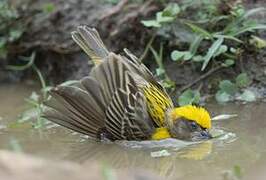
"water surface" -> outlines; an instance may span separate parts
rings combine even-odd
[[[209,104],[208,108],[212,115],[225,114],[238,114],[238,117],[228,120],[213,122],[215,128],[224,130],[227,132],[232,132],[235,136],[226,137],[197,144],[190,144],[186,142],[168,141],[162,142],[172,146],[168,147],[160,146],[151,147],[148,145],[135,143],[101,143],[86,139],[78,134],[61,127],[55,127],[47,129],[34,129],[30,122],[14,125],[21,112],[29,108],[29,106],[25,101],[25,97],[29,96],[35,87],[24,85],[9,85],[0,87],[0,149],[17,150],[50,159],[64,159],[80,163],[85,165],[95,161],[106,164],[115,169],[127,169],[136,168],[147,169],[165,177],[176,179],[205,179],[203,180],[221,179],[224,172],[230,170],[235,166],[240,166],[243,172],[243,176],[250,174],[256,174],[257,169],[266,169],[266,140],[266,112],[265,103],[239,104],[232,104],[220,105],[213,103]],[[159,150],[166,150],[170,156],[155,158],[151,156],[151,152],[161,151]],[[177,147],[172,145],[176,143]]]

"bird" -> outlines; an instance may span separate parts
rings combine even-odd
[[[133,141],[152,140],[160,140],[169,138],[173,138],[188,141],[198,141],[212,138],[209,131],[211,127],[211,120],[209,112],[205,108],[194,105],[186,105],[175,108],[173,102],[165,89],[147,67],[132,53],[128,49],[124,49],[124,55],[114,53],[109,51],[104,44],[97,30],[86,25],[80,25],[71,34],[72,38],[91,59],[94,65],[88,76],[83,77],[75,83],[68,85],[64,83],[53,88],[49,92],[50,98],[45,102],[46,109],[43,114],[43,117],[53,122],[77,132],[87,135],[92,138],[98,140],[108,140],[112,141],[121,140]]]

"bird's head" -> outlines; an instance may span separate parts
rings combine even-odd
[[[201,107],[199,107],[192,105],[188,105],[180,107],[179,107],[169,110],[166,117],[167,126],[171,135],[171,137],[179,139],[196,141],[206,139],[210,139],[211,137],[208,130],[211,128],[211,119],[209,114],[207,110]]]

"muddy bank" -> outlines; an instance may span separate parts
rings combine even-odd
[[[128,3],[116,12],[116,8],[111,4],[104,1],[88,0],[80,0],[76,1],[68,0],[61,0],[53,1],[53,9],[51,13],[44,12],[43,8],[50,2],[49,0],[41,1],[22,0],[12,3],[17,7],[24,6],[24,9],[18,8],[21,15],[20,20],[25,26],[25,31],[19,40],[9,45],[8,50],[8,58],[0,62],[0,82],[14,80],[18,80],[33,73],[29,70],[25,72],[16,73],[5,70],[5,65],[10,64],[21,64],[17,55],[22,55],[29,56],[34,50],[37,54],[35,62],[42,71],[47,81],[55,84],[70,79],[76,79],[88,74],[90,68],[87,64],[87,59],[78,46],[73,41],[71,37],[71,31],[75,30],[78,25],[85,24],[97,28],[107,46],[114,52],[119,52],[125,47],[129,48],[137,54],[141,54],[150,35],[141,24],[140,21],[143,18],[151,15],[160,8],[159,5],[152,1],[145,2],[144,4],[136,3]]]
[[[70,0],[58,0],[53,2],[53,10],[48,13],[43,10],[49,0],[42,1],[20,0],[14,4],[19,7],[21,2],[26,8],[20,10],[22,15],[21,19],[25,22],[26,27],[22,37],[16,42],[9,46],[9,54],[8,59],[0,61],[0,82],[20,81],[21,79],[30,78],[35,73],[30,69],[23,72],[18,72],[10,71],[5,69],[5,64],[24,64],[18,59],[19,55],[29,56],[32,52],[36,52],[35,64],[39,67],[45,78],[50,85],[54,85],[67,80],[78,79],[88,74],[90,70],[91,66],[87,64],[87,57],[81,51],[71,38],[70,33],[80,24],[86,24],[97,28],[108,48],[113,51],[119,53],[125,46],[138,56],[142,55],[147,43],[154,32],[152,30],[145,27],[140,23],[141,20],[151,18],[158,10],[162,9],[162,5],[155,1],[151,0],[141,3],[124,0],[117,5],[113,5],[104,1],[88,0],[80,0],[76,1]],[[202,83],[203,87],[202,91],[208,93],[216,92],[219,81],[223,79],[233,79],[241,72],[246,72],[252,80],[252,85],[260,89],[264,89],[266,80],[266,50],[261,50],[258,52],[244,52],[242,58],[238,60],[233,67],[220,69],[208,76],[203,80],[196,83],[196,87]],[[190,63],[180,64],[170,60],[170,52],[176,48],[168,42],[164,42],[165,46],[164,59],[165,66],[167,73],[176,84],[178,89],[183,87],[204,74],[205,72],[200,71],[200,64]],[[151,53],[148,53],[143,62],[154,71],[157,67]],[[245,1],[247,7],[251,8],[265,5],[263,1]],[[153,44],[156,49],[162,40],[158,35]],[[255,18],[265,19],[265,14],[261,14]],[[264,33],[261,37],[266,37]]]

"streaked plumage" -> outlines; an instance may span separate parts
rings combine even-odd
[[[123,139],[130,140],[161,139],[169,137],[175,137],[173,126],[177,126],[177,119],[186,118],[186,115],[172,114],[174,109],[172,101],[162,86],[156,80],[148,69],[131,53],[126,48],[125,51],[128,57],[115,54],[107,50],[95,29],[84,26],[79,26],[77,30],[72,33],[72,37],[91,58],[95,65],[89,76],[82,79],[77,83],[71,86],[60,85],[50,91],[51,99],[45,104],[50,108],[45,112],[44,116],[50,120],[76,131],[90,136],[96,138],[107,138],[113,140],[119,140]],[[201,125],[210,120],[207,112],[199,111],[200,115],[204,114],[199,121],[196,116],[192,115],[188,122],[195,122]],[[192,106],[194,110],[198,112],[197,107]],[[199,129],[205,130],[206,126]],[[174,110],[181,113],[181,111]]]

